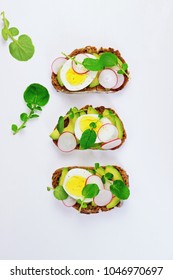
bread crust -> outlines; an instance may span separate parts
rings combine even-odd
[[[61,92],[68,93],[66,94],[71,94],[83,92],[88,93],[93,92],[97,92],[114,93],[124,88],[128,81],[129,80],[127,76],[125,74],[124,77],[124,82],[119,88],[113,89],[107,91],[105,88],[100,85],[99,85],[95,87],[91,88],[88,86],[81,90],[76,92],[70,91],[63,86],[63,88],[58,82],[56,76],[57,76],[56,74],[52,72],[51,78],[52,84],[56,90],[56,91]],[[118,50],[114,50],[113,48],[104,48],[102,47],[98,49],[96,47],[92,46],[86,46],[86,47],[78,49],[76,49],[69,54],[70,57],[76,56],[78,54],[83,53],[87,53],[91,54],[95,53],[100,54],[104,52],[109,52],[114,53],[124,64],[125,62],[125,61]],[[128,70],[127,73],[129,74]]]
[[[95,109],[100,113],[98,114],[102,114],[105,109],[111,110],[116,116],[120,119],[117,113],[111,108],[105,108],[104,106],[100,106],[98,107],[94,107],[96,108],[92,107]],[[122,137],[121,141],[122,139],[121,144],[114,148],[110,149],[111,150],[115,150],[119,148],[125,141],[127,137],[127,136],[124,126],[123,122],[122,121],[123,129],[123,139]],[[87,111],[88,107],[92,106],[93,105],[87,105],[78,110],[84,110],[86,109]],[[68,118],[67,118],[64,124],[65,124],[65,127],[67,127],[69,121]],[[57,144],[58,140],[52,140],[57,147]],[[79,143],[76,148],[75,149],[75,150],[79,150]],[[90,148],[90,149],[95,150],[100,150],[98,149],[94,149]],[[103,150],[101,151],[105,151],[107,150]]]
[[[122,203],[123,202],[119,202],[115,207],[108,209],[107,210],[106,206],[93,206],[91,205],[93,204],[89,203],[87,208],[82,208],[80,212],[80,213],[87,214],[94,214],[96,213],[109,211],[116,207],[120,207]],[[59,182],[59,179],[61,175],[63,168],[59,168],[53,173],[52,178],[52,185],[55,189]],[[126,172],[125,170],[118,166],[114,165],[112,166],[117,169],[120,173],[123,179],[125,184],[128,186],[129,186],[129,177]],[[67,169],[70,170],[76,168],[82,168],[87,170],[91,170],[95,169],[93,167],[79,166],[71,166]],[[77,203],[72,207],[75,208],[77,210],[79,210],[80,206],[81,205]],[[105,168],[105,166],[101,166],[104,168]]]

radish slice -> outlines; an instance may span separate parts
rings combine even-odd
[[[117,138],[118,136],[118,129],[112,124],[108,123],[103,125],[102,125],[98,131],[98,134],[97,134],[100,141],[103,142],[104,142],[104,143]]]
[[[79,74],[83,74],[88,72],[88,71],[83,65],[79,64],[76,64],[73,60],[72,63],[72,67],[75,72]],[[85,54],[78,54],[77,56],[76,54],[75,60],[81,63],[82,63],[85,58],[87,58],[87,55]]]
[[[70,207],[74,206],[76,204],[76,200],[73,198],[69,196],[68,195],[67,199],[66,199],[62,201],[65,206]]]
[[[111,69],[106,69],[102,70],[99,76],[99,81],[100,85],[107,89],[109,89],[115,87],[118,81],[118,78],[116,72]]]
[[[114,139],[106,143],[102,144],[102,146],[101,146],[103,150],[109,150],[114,148],[120,145],[122,141],[120,140],[122,139],[116,138],[118,139]]]
[[[113,89],[116,89],[123,85],[125,79],[123,74],[117,74],[118,78],[118,81],[115,87],[111,88]]]
[[[69,152],[75,149],[77,144],[75,136],[70,132],[63,132],[59,137],[57,144],[58,148],[62,151],[65,152]]]
[[[99,189],[103,189],[104,187],[103,188],[103,183],[100,177],[96,175],[92,175],[88,177],[86,181],[86,184],[97,184],[99,188]]]
[[[94,201],[96,205],[100,206],[104,206],[108,204],[109,204],[112,199],[112,195],[111,191],[104,189],[102,191],[101,189],[99,193],[94,199]]]
[[[67,60],[67,59],[63,57],[60,57],[56,58],[53,62],[51,66],[52,72],[55,74],[57,74],[59,70],[62,66]]]

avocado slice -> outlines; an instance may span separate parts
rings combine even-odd
[[[95,87],[99,85],[98,72],[96,76],[94,79],[90,84],[89,87],[91,88]]]
[[[64,128],[63,132],[67,131],[73,133],[74,133],[74,131],[75,123],[77,119],[80,115],[79,113],[75,113],[74,118],[73,119],[69,119],[69,123],[67,127]]]
[[[66,175],[68,171],[68,168],[66,167],[62,169],[62,171],[59,181],[59,186],[63,186],[64,180]]]
[[[116,206],[120,201],[120,199],[116,197],[113,197],[110,203],[105,206],[107,207],[105,208],[110,209]]]
[[[57,127],[49,136],[54,140],[58,140],[58,139],[60,135],[59,130],[58,132]]]
[[[103,116],[106,117],[117,127],[118,131],[118,138],[122,139],[123,137],[124,132],[124,128],[121,120],[114,114],[110,114],[110,110],[106,109],[103,112]]]
[[[87,114],[98,114],[98,111],[91,106],[89,106],[87,110]]]
[[[105,174],[108,173],[114,174],[113,175],[113,180],[116,181],[114,180],[119,180],[123,181],[123,179],[120,173],[117,169],[112,166],[108,165],[109,166],[106,166],[105,170]]]
[[[103,167],[98,167],[96,170],[96,175],[98,175],[102,177],[104,174],[105,176],[105,171]]]
[[[60,76],[60,72],[62,67],[61,67],[58,72],[57,74],[57,78],[56,76],[58,82],[62,88],[64,85],[62,81]]]

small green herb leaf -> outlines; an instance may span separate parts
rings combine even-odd
[[[15,132],[19,129],[18,128],[16,124],[12,124],[11,129],[14,133]]]
[[[54,189],[53,193],[56,199],[61,200],[65,200],[68,196],[68,194],[67,194],[62,186],[58,186]]]
[[[26,113],[22,113],[20,116],[21,121],[25,122],[26,121],[28,117]]]
[[[96,137],[96,132],[93,130],[88,129],[86,130],[82,133],[82,135],[80,141],[80,148],[83,149],[87,149],[91,147],[92,147],[96,140],[97,136]]]
[[[113,174],[108,172],[108,173],[105,174],[106,179],[111,180],[113,178]]]
[[[103,117],[102,113],[101,115],[100,113],[98,116],[99,119],[102,119]]]
[[[17,36],[19,34],[19,30],[15,27],[11,27],[10,29],[9,27],[9,30],[12,36]]]
[[[40,116],[37,114],[32,114],[30,117],[30,119],[34,118],[38,118]]]
[[[100,57],[100,61],[104,67],[112,67],[116,65],[117,65],[118,61],[118,59],[116,55],[110,52],[107,52],[103,53]]]
[[[125,200],[126,198],[127,200],[130,194],[130,191],[128,187],[120,180],[115,180],[117,181],[114,181],[112,185],[110,187],[111,192],[116,196],[121,199]]]
[[[100,166],[100,164],[99,163],[95,163],[95,169],[99,168]]]
[[[78,198],[77,203],[81,205],[81,208],[87,208],[87,203],[81,202],[83,201],[79,199]]]
[[[84,59],[83,63],[82,63],[85,68],[92,71],[98,71],[103,69],[104,67],[100,60],[98,59],[87,58],[85,59]]]
[[[96,128],[97,126],[95,122],[92,122],[88,125],[92,128]]]
[[[3,28],[1,33],[4,40],[8,40],[8,33],[6,28],[5,27]]]
[[[47,187],[47,191],[51,191],[53,189],[51,187]]]
[[[60,134],[63,132],[64,128],[64,117],[62,116],[60,116],[58,121],[57,128]]]
[[[36,110],[42,111],[42,108],[40,106],[36,106],[35,109]]]
[[[128,64],[127,63],[123,63],[122,66],[122,68],[125,72],[128,68]]]
[[[27,87],[27,88],[24,93],[24,99],[27,104],[32,104],[40,106],[44,106],[48,103],[49,99],[49,94],[47,89],[43,86],[39,84],[35,83]]]
[[[82,196],[83,194],[84,198],[94,198],[99,192],[99,188],[97,184],[89,184],[85,185],[85,186],[82,191]]]
[[[124,71],[120,70],[116,71],[119,73],[117,74],[124,74]]]
[[[104,174],[101,178],[101,179],[104,185],[106,182],[106,180]]]

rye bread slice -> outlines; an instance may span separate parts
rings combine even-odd
[[[117,117],[121,120],[118,115],[112,108],[105,108],[104,106],[100,106],[98,107],[94,107],[96,108],[92,107],[97,110],[99,114],[102,114],[105,109],[111,110]],[[119,148],[121,146],[122,146],[125,141],[127,137],[127,135],[122,121],[121,121],[123,126],[123,138],[120,140],[122,140],[121,144],[114,148],[110,149],[111,150],[115,150]],[[67,118],[64,123],[64,127],[67,127],[69,123],[69,118]],[[83,107],[79,110],[87,110],[88,108],[89,107],[93,105],[87,105]],[[57,147],[57,144],[58,140],[52,140]],[[79,150],[79,144],[78,144],[75,149],[75,150]],[[97,150],[96,148],[92,150]],[[103,150],[101,151],[105,151],[107,150]]]
[[[107,212],[105,211],[109,211],[116,207],[120,207],[122,204],[121,200],[115,207],[108,209],[107,210],[106,206],[92,206],[92,204],[90,203],[88,203],[88,207],[86,208],[81,209],[81,212],[79,213],[88,214],[93,214],[98,213],[102,211]],[[59,181],[63,168],[59,168],[53,173],[52,178],[52,184],[53,188],[56,188],[57,184],[58,186]],[[117,169],[120,173],[124,181],[124,182],[128,187],[129,185],[129,177],[126,172],[125,170],[118,166],[114,165],[112,166]],[[82,168],[87,170],[93,170],[93,167],[75,166],[71,166],[67,169],[70,170],[76,168]],[[79,210],[80,206],[81,205],[77,203],[72,207],[75,208],[77,210]],[[101,167],[105,168],[105,166],[103,166]]]
[[[129,80],[127,76],[125,74],[124,77],[124,82],[120,87],[115,89],[107,90],[103,87],[101,85],[91,88],[89,86],[81,90],[76,92],[70,91],[63,86],[60,85],[56,77],[57,76],[56,74],[52,72],[51,78],[52,82],[52,84],[56,90],[56,91],[61,92],[67,93],[68,94],[72,94],[80,92],[90,93],[91,92],[99,92],[114,93],[124,88],[128,81]],[[114,50],[113,48],[102,48],[102,47],[98,49],[96,47],[92,46],[86,46],[86,47],[78,49],[76,49],[71,53],[68,55],[71,57],[75,56],[78,54],[85,53],[94,54],[92,53],[100,54],[105,52],[109,52],[114,53],[124,64],[125,62],[125,61],[118,50]],[[128,70],[127,73],[129,74]]]

